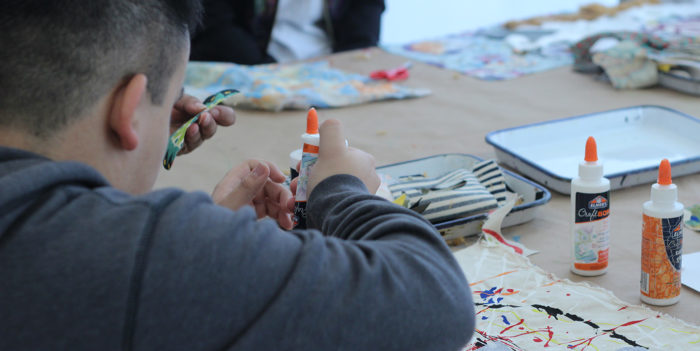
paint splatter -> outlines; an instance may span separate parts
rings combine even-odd
[[[640,345],[634,341],[624,336],[619,334],[618,334],[614,329],[610,335],[611,339],[612,338],[618,339],[623,341],[629,345],[632,346],[641,347],[645,347],[641,345]]]
[[[508,320],[506,316],[505,315],[501,315],[502,319],[504,323],[504,324],[509,325],[511,324]]]
[[[557,316],[563,314],[563,311],[557,308],[536,304],[535,304],[531,306],[535,308],[538,310],[543,310],[551,317],[553,317],[558,320]]]

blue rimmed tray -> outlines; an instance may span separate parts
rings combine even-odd
[[[666,107],[643,105],[583,115],[495,131],[486,135],[486,142],[493,146],[500,163],[560,193],[570,194],[570,181],[577,176],[578,164],[584,158],[586,138],[593,136],[596,140],[599,159],[604,163],[604,175],[610,180],[612,190],[656,181],[659,162],[666,157],[671,163],[674,177],[694,173],[700,171],[700,120],[694,117]]]
[[[470,169],[474,165],[484,160],[470,154],[454,154],[443,154],[381,166],[377,168],[377,172],[396,178],[407,175],[423,174],[427,177],[435,177],[456,169],[463,168]],[[503,170],[506,182],[507,190],[518,194],[522,199],[522,203],[517,204],[506,217],[503,222],[502,226],[507,227],[530,221],[535,217],[538,207],[548,202],[552,196],[548,190],[544,187],[507,170]],[[483,222],[486,218],[487,212],[470,216],[433,224],[442,233],[445,239],[453,239],[480,233]]]

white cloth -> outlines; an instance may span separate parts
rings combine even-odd
[[[302,60],[331,53],[330,42],[325,32],[314,24],[323,18],[324,0],[279,0],[276,16],[271,35],[271,39],[267,49],[268,53],[280,63]]]

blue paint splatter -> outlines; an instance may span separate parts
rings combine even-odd
[[[503,297],[498,297],[497,299],[497,303],[500,303],[503,299]]]
[[[484,320],[488,319],[488,317],[484,316],[482,316],[481,319]]]
[[[496,287],[495,286],[490,289],[483,291],[480,293],[480,297],[483,299],[485,299],[495,294],[495,290],[498,288]]]
[[[507,319],[505,315],[501,315],[502,318],[504,323],[507,325],[510,325],[511,324]]]

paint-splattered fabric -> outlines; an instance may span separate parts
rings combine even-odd
[[[308,63],[247,66],[228,63],[190,62],[186,68],[185,91],[189,94],[202,98],[225,88],[235,88],[241,93],[223,103],[234,104],[238,108],[278,111],[284,109],[331,108],[340,107],[383,100],[421,97],[430,94],[430,90],[410,88],[392,83],[375,81],[366,76],[346,72],[330,67],[327,61]]]
[[[482,241],[454,254],[471,284],[476,311],[477,326],[475,336],[463,350],[537,350],[541,349],[562,350],[687,350],[696,349],[700,343],[700,328],[685,322],[638,305],[630,305],[615,297],[611,292],[599,287],[558,278],[533,265],[527,258],[516,253],[510,248],[500,243]]]
[[[500,27],[480,29],[433,39],[399,45],[382,46],[388,52],[455,71],[484,80],[502,80],[511,79],[572,64],[574,60],[569,46],[585,38],[604,32],[635,32],[646,35],[654,35],[668,39],[681,36],[691,37],[697,36],[700,31],[700,6],[692,4],[664,4],[637,8],[622,12],[614,17],[604,16],[593,21],[561,22],[545,22],[540,26],[529,29],[510,31]]]

